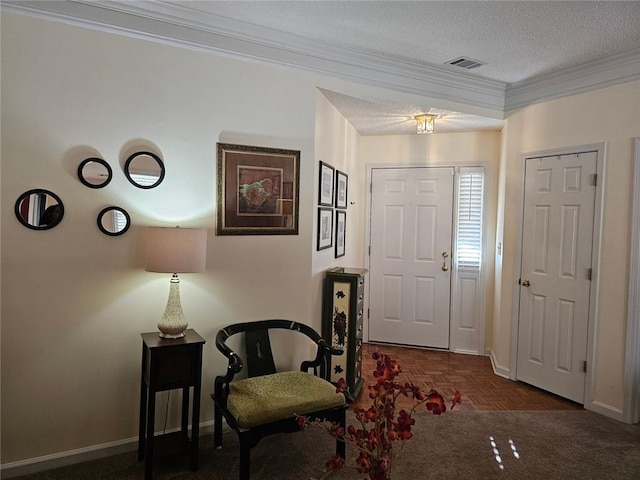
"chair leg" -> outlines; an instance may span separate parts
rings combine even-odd
[[[346,443],[345,439],[336,438],[336,454],[342,458],[342,459],[346,459]],[[339,423],[346,435],[346,409],[342,409],[339,415]]]
[[[214,446],[217,450],[222,448],[222,412],[218,405],[214,403]]]
[[[250,480],[250,453],[251,445],[250,438],[244,435],[239,435],[240,447],[239,472],[239,480]]]

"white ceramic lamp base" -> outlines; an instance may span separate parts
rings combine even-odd
[[[158,328],[160,331],[160,337],[164,338],[173,339],[184,337],[184,332],[189,325],[182,311],[180,298],[179,285],[180,282],[177,274],[173,274],[170,283],[170,291],[164,315],[158,324]]]

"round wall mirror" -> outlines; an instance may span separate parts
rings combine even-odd
[[[162,182],[165,175],[165,169],[162,160],[156,155],[150,152],[143,151],[134,153],[127,159],[124,167],[125,175],[130,182],[137,187],[145,189],[150,189],[156,187]]]
[[[112,180],[112,170],[108,163],[104,160],[99,158],[87,158],[81,162],[78,168],[78,176],[81,182],[88,187],[96,189],[105,187]]]
[[[119,207],[112,206],[104,208],[97,216],[97,223],[100,230],[105,234],[111,236],[118,236],[124,234],[129,229],[131,222],[129,214],[123,209]]]
[[[24,192],[17,200],[15,206],[15,213],[17,218],[22,224],[28,228],[36,230],[45,230],[50,229],[56,226],[61,222],[64,215],[64,205],[60,198],[54,193],[44,189],[34,189]]]

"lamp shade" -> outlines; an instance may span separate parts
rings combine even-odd
[[[147,232],[146,258],[145,267],[146,271],[164,273],[193,273],[204,272],[206,267],[206,257],[207,229],[148,227]]]

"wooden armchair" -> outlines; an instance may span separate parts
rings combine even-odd
[[[277,433],[299,431],[296,416],[303,415],[313,419],[328,420],[345,427],[345,414],[347,406],[344,395],[336,392],[335,386],[328,381],[329,355],[341,355],[342,351],[327,344],[317,332],[308,326],[297,322],[285,320],[265,320],[231,325],[219,331],[216,337],[216,347],[228,360],[227,374],[214,379],[214,441],[216,448],[222,448],[222,416],[230,427],[237,432],[240,443],[240,480],[250,480],[250,451],[263,437]],[[302,362],[300,371],[276,372],[269,337],[269,329],[286,329],[301,333],[312,340],[318,346],[315,359]],[[228,337],[245,332],[247,370],[248,378],[233,381],[235,376],[245,367],[242,360],[226,343]],[[346,453],[344,441],[336,439],[336,453],[344,458]]]

